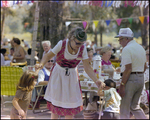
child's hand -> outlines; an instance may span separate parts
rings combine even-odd
[[[25,112],[21,109],[19,110],[18,111],[19,115],[22,117],[26,116],[25,115]]]

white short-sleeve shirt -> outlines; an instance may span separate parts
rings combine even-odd
[[[131,41],[123,48],[121,56],[122,57],[121,62],[121,72],[124,72],[125,68],[125,65],[130,64],[132,64],[132,72],[143,72],[144,70],[144,65],[146,61],[146,56],[144,48],[140,45],[134,40]]]
[[[78,50],[77,54],[73,55],[69,53],[67,45],[69,40],[67,38],[66,43],[66,44],[64,56],[66,59],[76,59],[79,53],[80,49]],[[57,44],[52,50],[52,51],[55,55],[60,51],[62,47],[62,42],[64,41],[60,40]],[[87,51],[85,46],[84,44],[84,48],[82,56],[83,58],[82,57],[83,60],[88,59],[88,56]]]
[[[38,82],[37,80],[38,83],[42,81],[44,81],[45,77],[45,75],[42,69],[41,69],[38,74]],[[50,71],[48,70],[44,67],[43,68],[48,76],[50,76]]]

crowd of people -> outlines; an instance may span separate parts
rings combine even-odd
[[[143,111],[140,106],[140,98],[144,87],[150,87],[145,85],[145,73],[148,74],[147,69],[149,72],[149,48],[145,48],[145,49],[134,40],[133,41],[134,34],[130,28],[121,28],[118,35],[114,37],[117,38],[121,46],[118,53],[115,48],[112,47],[111,43],[104,47],[97,47],[95,43],[87,39],[87,35],[85,30],[80,27],[76,27],[71,30],[68,35],[64,40],[60,40],[52,50],[51,48],[51,44],[48,40],[41,43],[44,51],[43,54],[42,59],[39,64],[35,64],[35,74],[31,73],[34,71],[27,71],[23,74],[17,87],[17,91],[15,96],[13,100],[13,106],[11,113],[11,118],[26,118],[27,108],[32,107],[35,102],[37,94],[34,85],[47,85],[45,89],[45,94],[44,98],[47,102],[47,106],[51,112],[51,119],[58,119],[59,115],[65,116],[65,119],[72,119],[75,115],[83,110],[82,93],[78,75],[78,72],[85,72],[95,83],[99,89],[97,95],[106,97],[104,112],[102,119],[129,119],[131,116],[131,112],[135,118],[142,119],[146,119],[145,113]],[[21,42],[18,38],[13,38],[10,42],[9,46],[5,41],[1,50],[1,65],[8,65],[5,60],[9,60],[12,62],[24,62],[31,58],[31,49],[29,45],[24,45],[29,48],[26,52],[21,45],[20,46]],[[115,71],[121,74],[121,82],[118,91],[116,90],[116,86],[112,76],[110,75],[108,79],[103,82],[99,80],[94,72],[92,67],[93,63],[93,59],[95,55],[99,55],[102,60],[102,71],[106,73],[112,73]],[[117,69],[111,64],[111,59],[118,59],[121,61],[119,69]],[[10,50],[10,54],[6,56],[7,50]],[[36,53],[35,59],[39,60],[38,59],[38,53]],[[30,84],[25,84],[30,81]],[[27,96],[24,99],[23,95]],[[26,44],[24,40],[21,41]],[[145,104],[149,103],[148,100]],[[30,95],[32,90],[32,96]],[[23,100],[27,98],[27,101]]]

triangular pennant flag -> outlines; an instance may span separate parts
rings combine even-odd
[[[107,20],[105,21],[108,27],[108,25],[109,25],[111,20]]]
[[[66,26],[66,27],[72,23],[70,22],[65,22]]]
[[[95,26],[95,28],[96,28],[99,22],[100,21],[97,20],[93,21],[93,22]]]
[[[122,19],[120,18],[121,19],[116,19],[118,26],[120,26]]]
[[[32,1],[28,0],[27,4],[30,4],[31,2]]]
[[[128,18],[128,20],[130,23],[131,25],[132,23],[133,18]]]
[[[87,22],[85,21],[81,22],[83,23],[84,30],[86,28],[87,24]]]
[[[140,16],[139,18],[142,24],[143,24],[144,20],[144,16]]]
[[[149,23],[149,15],[147,18],[147,23]]]

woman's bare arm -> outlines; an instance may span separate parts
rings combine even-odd
[[[82,60],[83,62],[83,64],[85,71],[91,79],[95,82],[98,87],[102,86],[101,87],[102,89],[105,85],[106,84],[101,81],[97,79],[99,78],[96,77],[96,75],[93,70],[90,64],[89,65],[89,61],[87,58],[86,60]]]
[[[20,116],[21,115],[23,118],[25,115],[25,113],[19,105],[18,103],[19,99],[15,97],[14,98],[12,101],[13,106],[16,108]]]
[[[44,66],[48,60],[49,60],[55,56],[55,55],[51,50],[50,52],[45,54],[42,59],[40,63],[43,67]]]

